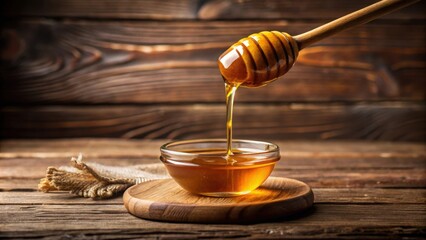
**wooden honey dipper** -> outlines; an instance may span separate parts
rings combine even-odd
[[[383,0],[347,15],[307,32],[293,37],[287,33],[275,31],[265,31],[253,34],[240,40],[234,44],[219,57],[218,62],[220,71],[226,83],[236,86],[253,87],[263,86],[288,72],[295,62],[301,50],[315,42],[352,27],[366,23],[388,13],[412,4],[421,0]]]

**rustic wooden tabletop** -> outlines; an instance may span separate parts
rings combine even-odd
[[[255,239],[330,238],[344,239],[357,238],[367,239],[423,238],[426,230],[426,182],[425,165],[426,149],[422,143],[362,142],[344,141],[324,142],[298,141],[289,142],[277,141],[282,149],[282,158],[272,175],[294,178],[308,183],[313,189],[315,196],[315,204],[311,210],[301,215],[279,221],[245,225],[181,224],[142,220],[128,214],[120,197],[108,200],[94,200],[75,197],[65,192],[43,193],[37,191],[37,184],[48,166],[68,165],[69,157],[79,152],[84,152],[88,160],[106,164],[123,166],[137,164],[158,162],[159,146],[167,141],[92,139],[76,139],[72,140],[5,140],[0,143],[0,238],[33,238],[100,239],[123,238],[172,239],[225,238]]]
[[[162,239],[234,238],[239,239],[354,239],[422,239],[426,233],[426,129],[425,80],[426,0],[420,3],[322,41],[302,51],[295,66],[285,77],[264,88],[239,90],[234,113],[235,137],[247,139],[283,139],[300,141],[275,141],[282,149],[282,158],[272,175],[297,179],[309,183],[315,194],[315,206],[304,214],[279,221],[245,225],[181,224],[141,220],[127,213],[121,198],[97,201],[76,197],[65,192],[43,193],[37,191],[37,184],[48,166],[68,165],[71,157],[83,151],[89,161],[122,166],[158,162],[159,146],[170,139],[221,138],[225,136],[225,100],[223,82],[217,67],[217,57],[236,41],[250,34],[266,30],[278,30],[297,35],[377,1],[305,0],[167,0],[160,4],[155,0],[120,1],[100,0],[83,1],[67,0],[2,0],[0,47],[0,138],[22,140],[0,140],[0,238],[93,239],[129,239],[133,238]],[[156,140],[122,140],[135,138]],[[51,140],[23,140],[46,138]]]

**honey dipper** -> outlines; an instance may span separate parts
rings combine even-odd
[[[247,87],[257,87],[265,85],[283,75],[292,67],[296,60],[300,51],[313,43],[352,27],[366,23],[388,13],[412,4],[421,0],[383,0],[318,27],[312,30],[293,37],[287,33],[275,31],[265,31],[253,34],[240,40],[234,44],[219,57],[218,62],[220,71],[226,83],[233,85],[237,85]]]

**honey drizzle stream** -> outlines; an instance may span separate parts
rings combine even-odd
[[[225,83],[226,101],[226,120],[227,140],[227,156],[232,155],[233,155],[232,150],[232,126],[233,110],[233,106],[235,94],[238,87],[238,85],[231,85],[227,83]]]

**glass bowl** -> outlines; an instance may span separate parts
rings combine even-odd
[[[200,139],[196,140],[189,140],[170,142],[160,147],[161,155],[160,160],[164,163],[170,176],[184,189],[192,193],[208,196],[219,197],[228,197],[237,196],[249,193],[258,187],[268,178],[276,163],[280,158],[279,147],[275,144],[266,142],[249,140],[233,140],[232,147],[233,155],[226,155],[226,149],[227,143],[226,139]]]

